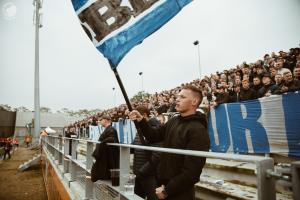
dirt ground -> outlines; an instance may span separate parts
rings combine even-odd
[[[19,165],[32,158],[38,151],[36,150],[30,150],[24,147],[20,147],[12,154],[11,159],[0,160],[0,199],[3,200],[47,200],[47,196],[42,174],[42,171],[40,165],[33,166],[29,168],[23,172],[19,172],[18,169]]]

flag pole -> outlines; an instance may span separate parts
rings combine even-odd
[[[133,109],[128,97],[128,96],[122,82],[118,72],[115,66],[114,68],[112,68],[113,71],[118,83],[124,98],[126,103],[129,110],[130,111],[134,110]],[[137,130],[137,132],[139,136],[140,140],[143,145],[146,145],[146,143],[144,139],[143,134],[142,134],[138,124],[135,120],[134,122],[135,126]]]

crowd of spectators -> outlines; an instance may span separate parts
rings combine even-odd
[[[192,84],[202,89],[204,97],[200,107],[204,112],[208,112],[210,108],[215,107],[223,103],[228,103],[246,101],[277,94],[296,91],[300,89],[300,48],[292,48],[287,52],[281,51],[277,54],[273,52],[270,54],[265,54],[263,58],[253,63],[248,63],[244,62],[236,67],[206,76],[202,79],[196,79],[189,83],[182,84],[175,88],[150,95],[143,96],[141,100],[131,100],[133,108],[137,108],[139,106],[147,106],[151,111],[152,115],[157,116],[164,124],[164,118],[162,113],[175,112],[175,104],[176,95],[182,86]],[[125,103],[120,106],[106,110],[70,125],[69,128],[82,129],[87,127],[91,124],[96,124],[98,119],[103,115],[110,115],[113,121],[118,121],[119,118],[126,118],[126,113],[127,107]]]

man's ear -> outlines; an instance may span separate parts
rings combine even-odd
[[[199,98],[193,98],[192,103],[193,106],[196,106],[197,105],[199,100],[197,99]]]

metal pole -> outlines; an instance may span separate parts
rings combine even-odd
[[[200,54],[200,48],[199,41],[197,40],[192,43],[196,46],[197,46],[198,52],[198,58],[199,72],[199,77],[201,80],[201,69]]]
[[[142,92],[144,92],[143,81],[143,73],[142,73],[141,77],[142,81],[141,79],[142,85]]]
[[[114,73],[120,88],[126,103],[129,111],[132,111],[133,109],[128,97],[128,96],[122,82],[120,77],[116,68],[112,68],[112,69]],[[146,143],[139,127],[137,122],[135,120],[134,122],[135,126],[137,130],[137,132],[140,138],[142,144],[145,145],[146,145]]]
[[[144,91],[143,86],[143,72],[142,72],[137,73],[141,76],[141,92],[143,92]]]
[[[198,46],[198,57],[199,71],[199,77],[201,80],[201,67],[200,54],[200,47],[199,42],[197,46]]]
[[[34,133],[34,137],[38,137],[40,132],[40,104],[39,85],[39,37],[40,19],[40,15],[39,11],[41,6],[40,5],[40,0],[35,0],[35,72],[34,91]]]
[[[118,106],[116,104],[116,91],[114,86],[112,89],[114,93],[114,106]]]

